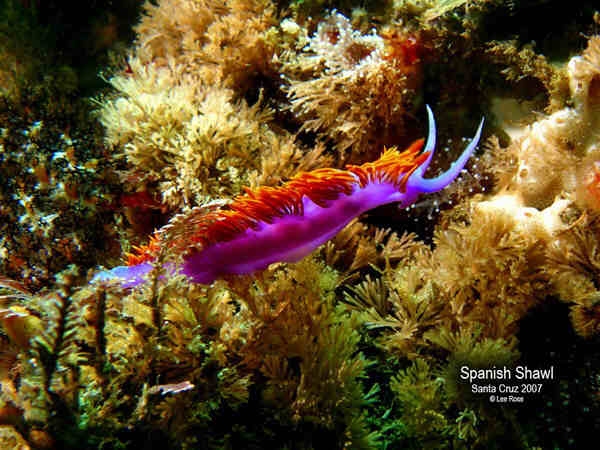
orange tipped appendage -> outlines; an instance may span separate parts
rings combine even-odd
[[[140,246],[133,246],[133,252],[127,253],[125,255],[126,264],[129,266],[133,266],[137,265],[153,260],[156,256],[161,247],[160,237],[156,234],[151,235],[148,243]]]

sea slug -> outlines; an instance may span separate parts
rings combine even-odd
[[[479,141],[483,124],[482,120],[474,137],[461,155],[446,172],[434,178],[425,179],[424,175],[433,156],[435,144],[435,122],[431,109],[427,107],[429,126],[427,142],[422,153],[423,139],[418,140],[402,153],[393,148],[385,150],[378,160],[358,166],[347,166],[345,170],[325,168],[299,174],[279,188],[265,187],[254,190],[246,189],[246,195],[239,196],[230,204],[216,211],[208,212],[198,209],[184,216],[177,216],[164,228],[156,232],[147,246],[136,248],[136,253],[128,256],[128,265],[101,272],[93,278],[92,282],[117,281],[125,287],[134,286],[142,282],[154,266],[153,261],[162,245],[174,254],[182,255],[176,272],[187,275],[193,282],[209,284],[218,277],[230,274],[246,274],[265,269],[269,264],[280,261],[296,262],[333,237],[355,217],[378,206],[398,201],[403,208],[415,202],[420,194],[439,191],[451,183],[460,173]],[[175,271],[174,263],[169,263],[168,270]]]

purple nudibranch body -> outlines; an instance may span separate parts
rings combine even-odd
[[[183,256],[183,262],[177,269],[178,273],[186,275],[194,282],[209,284],[219,277],[229,274],[246,274],[267,268],[269,264],[280,261],[296,262],[333,237],[354,218],[367,211],[381,205],[398,202],[402,208],[413,204],[421,194],[437,192],[449,185],[461,172],[479,142],[483,125],[482,119],[475,135],[461,155],[445,173],[427,180],[424,175],[433,157],[436,138],[435,122],[431,109],[427,106],[429,126],[428,137],[423,153],[417,155],[420,146],[413,146],[403,153],[388,149],[378,161],[360,166],[349,166],[347,170],[321,169],[299,175],[280,188],[265,188],[236,199],[225,212],[209,213],[206,218],[195,221],[189,234],[190,248]],[[143,254],[139,263],[127,266],[121,266],[99,273],[93,278],[92,282],[117,281],[125,287],[134,286],[146,280],[146,275],[153,269],[152,254]],[[167,269],[172,273],[175,267],[171,263]],[[203,245],[199,248],[192,245],[199,242]]]

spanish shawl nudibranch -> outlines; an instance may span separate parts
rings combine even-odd
[[[474,137],[461,155],[446,172],[434,178],[425,179],[424,175],[434,153],[436,129],[432,112],[428,106],[429,133],[423,154],[419,153],[423,145],[423,139],[418,140],[402,153],[393,148],[386,150],[378,160],[358,166],[347,166],[345,170],[325,168],[299,174],[279,188],[263,187],[256,190],[246,189],[246,195],[240,196],[223,209],[206,213],[195,210],[183,218],[179,217],[154,235],[147,246],[136,248],[136,254],[128,254],[128,264],[97,274],[92,281],[97,282],[117,280],[126,288],[143,282],[153,267],[153,263],[164,239],[168,249],[182,256],[182,262],[178,267],[178,273],[187,275],[193,282],[209,284],[219,277],[228,274],[245,274],[264,269],[270,264],[279,261],[296,262],[333,237],[355,217],[375,207],[398,201],[403,208],[415,202],[420,194],[437,192],[450,184],[459,174],[472,154],[479,141],[483,124],[482,120]]]

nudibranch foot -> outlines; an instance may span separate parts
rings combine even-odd
[[[429,129],[428,137],[423,152],[423,140],[418,140],[403,152],[387,148],[378,160],[358,166],[347,166],[345,170],[325,168],[299,174],[278,188],[264,187],[254,190],[246,189],[246,194],[236,198],[229,204],[216,211],[193,211],[186,216],[177,216],[167,226],[155,233],[147,246],[136,248],[134,254],[128,255],[128,265],[97,274],[92,281],[97,282],[116,281],[125,287],[135,286],[146,279],[158,252],[162,246],[170,253],[181,257],[182,262],[175,271],[188,276],[194,282],[209,284],[217,278],[229,274],[245,274],[265,269],[270,264],[281,261],[290,262],[299,260],[333,237],[355,217],[377,206],[397,202],[403,207],[413,204],[421,194],[436,192],[446,187],[459,175],[478,144],[483,126],[482,120],[473,138],[460,156],[447,171],[434,178],[423,178],[434,154],[436,129],[432,111],[427,105]]]

